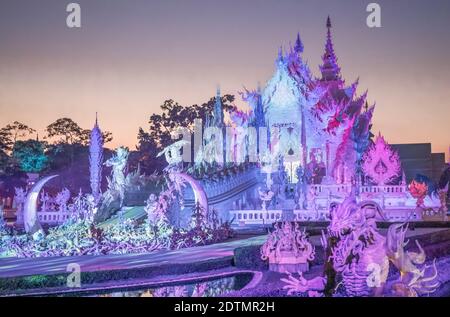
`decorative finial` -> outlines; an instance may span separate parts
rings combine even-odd
[[[221,94],[221,91],[220,84],[218,84],[216,90],[216,96],[220,98]]]
[[[96,112],[95,119],[95,125],[98,126],[98,112]]]
[[[303,53],[304,49],[304,47],[300,37],[300,35],[298,32],[296,41],[295,46],[295,48],[294,48],[297,53]]]
[[[284,47],[280,46],[278,54],[278,60],[281,61],[283,60],[283,48]]]
[[[328,29],[329,27],[329,30],[332,26],[330,16],[328,16],[327,20],[327,24],[326,25]]]

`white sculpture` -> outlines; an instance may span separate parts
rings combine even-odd
[[[92,223],[94,219],[94,217],[98,209],[97,202],[96,198],[91,194],[87,194],[85,197],[85,201],[86,211],[84,215],[84,220],[88,222]]]
[[[205,192],[200,182],[196,180],[192,177],[186,173],[180,172],[174,170],[169,173],[169,178],[171,182],[177,191],[181,191],[183,185],[186,181],[190,185],[194,193],[195,203],[200,205],[205,214],[204,213],[205,218],[208,213],[208,200]]]
[[[158,202],[157,198],[155,194],[151,194],[146,202],[147,203],[145,209],[145,210],[147,214],[147,218],[150,224],[153,224],[159,221],[162,213],[158,213],[157,210],[158,212],[157,206],[158,208]]]
[[[125,193],[125,187],[126,181],[125,174],[125,169],[127,162],[129,154],[128,150],[124,147],[120,147],[116,149],[116,154],[104,163],[105,165],[112,168],[111,176],[112,174],[112,179],[108,178],[108,190],[111,194],[114,192],[118,193],[120,200],[120,206],[123,206],[123,202]]]
[[[309,267],[308,261],[313,261],[315,254],[314,248],[308,240],[304,231],[302,232],[297,224],[295,224],[295,228],[290,222],[284,222],[281,226],[277,223],[275,225],[275,229],[268,237],[266,242],[261,249],[261,258],[264,260],[269,260],[269,268],[270,270],[282,273],[294,273],[307,271]]]
[[[15,204],[16,210],[17,223],[23,223],[23,215],[24,205],[26,198],[27,193],[26,192],[22,187],[15,187],[14,206]]]
[[[70,191],[66,188],[65,188],[60,192],[58,193],[55,199],[55,201],[58,206],[58,211],[61,212],[66,212],[67,210],[67,204],[71,196],[71,195]]]
[[[317,194],[315,189],[313,186],[309,186],[308,192],[306,196],[307,202],[307,209],[313,211],[314,211],[315,215],[314,214],[315,219],[313,220],[318,220],[319,218],[319,214],[317,209],[316,200]]]
[[[41,207],[41,211],[49,211],[49,203],[51,202],[51,198],[48,193],[47,193],[44,191],[42,191],[40,197]]]
[[[86,218],[85,217],[86,212],[87,214],[87,207],[86,200],[83,194],[81,188],[78,194],[73,200],[73,204],[70,217],[71,221],[77,222],[76,221]]]
[[[157,155],[157,157],[164,155],[166,160],[169,165],[175,165],[182,162],[183,160],[183,156],[182,158],[181,151],[182,147],[190,143],[185,140],[180,140],[170,145],[165,148],[160,152]]]
[[[272,200],[274,196],[274,192],[270,190],[262,190],[260,186],[258,189],[258,190],[260,198],[262,201],[262,210],[265,211],[267,210],[267,204]]]
[[[299,279],[295,278],[293,275],[289,274],[287,279],[283,278],[281,279],[286,285],[282,288],[287,290],[289,295],[296,292],[300,292],[303,293],[307,291],[308,297],[323,297],[322,293],[326,285],[326,278],[319,276],[314,278],[310,280],[306,280],[303,276],[303,272],[299,272]]]

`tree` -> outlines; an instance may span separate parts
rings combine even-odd
[[[14,143],[19,139],[17,138],[22,138],[27,136],[37,131],[24,124],[20,122],[16,121],[15,120],[12,124],[8,124],[4,129],[10,133],[12,138],[12,142]]]
[[[17,140],[26,136],[36,131],[21,122],[15,121],[11,124],[9,124],[1,129],[0,130],[0,175],[6,174],[11,175],[15,173],[16,167],[16,163],[11,157],[11,152]]]
[[[13,163],[10,157],[2,150],[0,150],[0,176],[13,174],[12,173],[13,171]]]
[[[10,139],[10,133],[3,129],[0,129],[0,175],[8,174],[8,172],[10,169],[11,158],[7,155],[8,151],[10,151],[11,147]]]
[[[91,130],[87,129],[88,130],[83,130],[80,139],[80,143],[83,145],[88,146],[90,143],[91,134]],[[101,134],[103,141],[104,144],[112,141],[113,139],[112,133],[108,131],[101,131]]]
[[[11,132],[5,128],[1,128],[3,129],[0,129],[0,151],[4,152],[5,153],[11,150],[13,145]]]
[[[53,168],[61,168],[67,165],[68,161],[71,169],[73,165],[75,156],[82,154],[85,152],[87,146],[89,146],[90,135],[91,131],[89,130],[83,129],[75,122],[69,118],[60,118],[48,126],[47,125],[46,132],[47,132],[46,139],[53,139],[53,141],[48,148],[48,154],[51,160]],[[112,140],[112,134],[107,131],[102,133],[104,143],[108,142]]]
[[[60,138],[55,142],[57,143],[70,144],[81,143],[83,137],[83,131],[76,122],[69,118],[62,118],[57,120],[48,126],[47,126],[46,130],[47,134],[47,138]]]
[[[19,167],[20,171],[28,173],[38,173],[44,170],[47,166],[49,161],[47,156],[45,155],[44,150],[45,147],[43,143],[39,141],[30,139],[25,141],[16,141],[14,145],[13,150],[12,157],[17,163]]]
[[[75,122],[69,118],[60,118],[51,124],[46,128],[47,136],[46,138],[57,138],[55,143],[60,144],[80,144],[84,146],[88,146],[90,138],[91,130],[87,129],[83,129]],[[112,141],[113,137],[111,132],[107,131],[101,133],[105,144]]]
[[[63,161],[70,161],[70,169],[72,166],[74,161],[75,149],[81,146],[83,131],[76,122],[69,118],[60,118],[48,126],[47,126],[46,130],[47,134],[46,139],[52,138],[57,140],[50,146],[48,151],[51,156],[58,157],[56,156],[62,157]]]

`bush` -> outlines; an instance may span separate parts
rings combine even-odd
[[[263,261],[261,258],[261,253],[260,248],[261,250],[262,245],[251,245],[249,246],[241,247],[234,249],[234,265],[239,268],[251,269],[258,270],[268,270],[269,265],[267,261]]]

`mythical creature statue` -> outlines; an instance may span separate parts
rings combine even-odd
[[[308,185],[310,177],[309,171],[301,166],[298,166],[296,170],[296,174],[298,179],[295,190],[295,199],[297,204],[300,209],[307,209],[308,196]]]
[[[437,270],[434,263],[430,266],[424,265],[425,259],[425,253],[417,241],[420,252],[416,253],[405,251],[405,234],[407,230],[403,225],[394,224],[389,229],[386,237],[380,234],[376,228],[375,217],[377,211],[366,205],[356,203],[354,196],[349,196],[331,213],[332,219],[326,234],[323,232],[322,243],[328,257],[325,262],[327,282],[321,292],[331,296],[338,288],[342,286],[347,296],[381,296],[387,294],[384,290],[388,275],[390,262],[400,271],[400,281],[393,286],[391,291],[402,289],[407,291],[401,293],[410,296],[415,296],[430,293],[436,290],[438,285],[435,280],[437,276]],[[297,279],[291,276],[283,281],[287,283],[286,288],[289,292],[298,291],[303,291],[310,285],[317,286],[319,280],[305,281],[301,278]],[[313,291],[319,291],[314,287]]]
[[[386,249],[389,260],[397,267],[400,272],[400,281],[392,286],[398,289],[403,288],[407,290],[406,294],[412,297],[417,297],[418,295],[430,293],[437,289],[439,283],[435,281],[437,274],[435,262],[429,266],[425,265],[426,255],[418,240],[416,240],[416,244],[420,253],[404,251],[404,247],[408,244],[408,241],[405,242],[405,237],[408,227],[400,224],[395,224],[389,227],[386,242]],[[430,276],[426,277],[426,271],[428,268],[432,268],[433,272]],[[416,265],[424,265],[420,268]]]
[[[21,187],[15,187],[15,195],[13,201],[16,208],[17,222],[22,224],[23,220],[23,216],[24,206],[26,199],[27,194],[25,190]]]
[[[123,206],[123,202],[125,193],[125,182],[126,184],[125,169],[129,154],[128,150],[124,147],[120,147],[116,149],[116,154],[105,162],[105,166],[112,167],[112,179],[108,177],[108,191],[110,194],[114,192],[118,194],[120,199],[120,206]]]
[[[147,218],[149,222],[150,223],[154,223],[158,221],[161,216],[163,216],[163,214],[156,213],[155,211],[158,210],[158,202],[157,197],[155,194],[151,194],[146,202],[146,207],[143,209],[145,210],[147,214]]]
[[[267,206],[272,200],[275,194],[274,192],[269,189],[265,190],[263,190],[260,186],[258,189],[259,196],[262,201],[262,210],[266,211],[267,210]]]
[[[188,144],[189,144],[189,142],[185,140],[179,140],[168,146],[162,150],[162,151],[157,154],[157,157],[164,155],[166,160],[169,165],[169,166],[176,165],[182,162],[183,161],[183,157],[181,153],[181,149]]]

